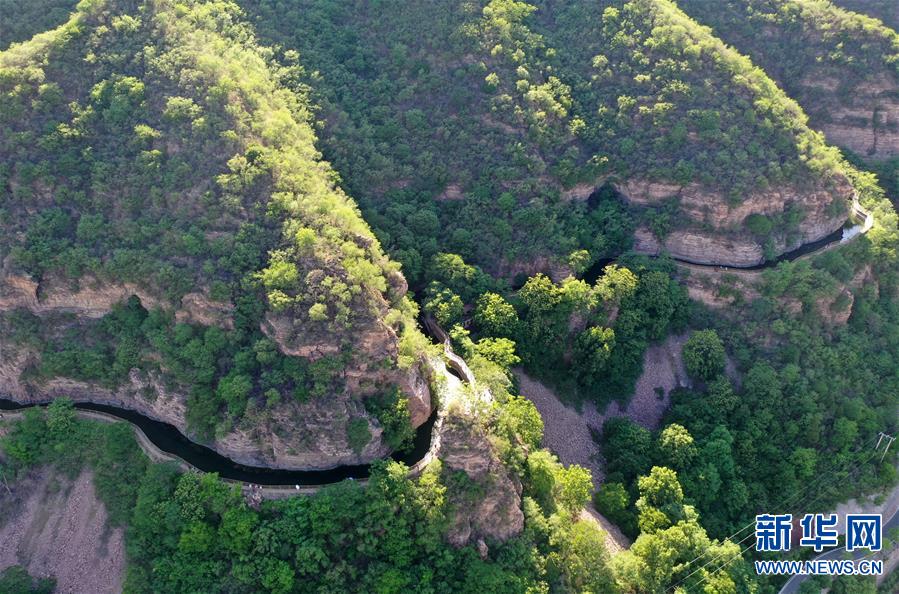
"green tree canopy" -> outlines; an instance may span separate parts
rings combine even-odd
[[[683,347],[684,362],[689,374],[697,379],[706,380],[713,379],[724,371],[726,360],[726,355],[724,346],[716,331],[712,329],[693,332]]]

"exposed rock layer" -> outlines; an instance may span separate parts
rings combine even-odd
[[[723,270],[680,263],[679,267],[682,272],[681,280],[687,288],[690,298],[715,308],[739,306],[747,304],[761,296],[760,288],[764,280],[763,271]],[[840,284],[808,305],[824,322],[826,326],[833,327],[845,325],[851,316],[855,300],[855,292],[866,286],[876,292],[880,290],[868,265],[859,269],[849,282]],[[788,293],[775,300],[775,306],[790,316],[800,315],[806,307],[803,302]]]
[[[108,526],[106,508],[97,496],[89,473],[82,473],[74,482],[69,478],[46,470],[39,474],[35,472],[11,485],[12,493],[0,488],[0,505],[12,507],[14,514],[0,528],[0,571],[17,564],[23,565],[31,575],[38,577],[54,577],[57,582],[55,593],[73,593],[110,594],[121,592],[126,566],[124,529]]]
[[[835,107],[820,107],[808,106],[813,126],[823,131],[829,143],[846,147],[861,155],[878,159],[885,159],[899,154],[899,80],[894,76],[886,74],[874,77],[841,92],[842,80],[816,73],[805,77],[799,84],[813,97],[822,94],[838,93],[841,100]],[[835,102],[829,100],[828,105]]]
[[[449,471],[463,471],[478,488],[479,496],[455,501],[455,511],[447,539],[453,544],[459,546],[482,539],[505,541],[523,530],[524,518],[521,508],[521,484],[509,472],[495,454],[486,435],[475,420],[456,417],[449,417],[444,424],[441,439],[440,458]]]
[[[756,192],[742,197],[739,203],[729,204],[724,195],[695,184],[682,186],[639,180],[631,180],[617,185],[618,191],[632,204],[645,207],[656,206],[668,199],[677,199],[679,206],[679,216],[685,223],[674,229],[661,240],[655,237],[645,228],[638,229],[636,236],[636,249],[646,253],[657,253],[663,248],[676,258],[700,264],[713,264],[729,266],[752,266],[764,261],[765,255],[762,243],[745,228],[745,218],[754,214],[775,217],[792,208],[799,208],[804,217],[790,233],[776,233],[772,237],[775,250],[770,256],[776,256],[827,236],[844,224],[853,191],[847,179],[835,179],[832,186],[804,189],[789,187]]]
[[[210,446],[222,455],[244,464],[295,469],[327,468],[347,464],[360,464],[385,456],[389,450],[381,439],[382,429],[366,412],[360,397],[385,384],[396,384],[408,395],[413,424],[417,427],[426,421],[432,411],[429,386],[417,368],[406,370],[384,370],[362,362],[344,369],[344,389],[339,393],[305,403],[283,402],[273,409],[251,411],[242,423],[216,438]],[[65,378],[54,378],[45,382],[30,381],[24,372],[39,361],[39,354],[0,338],[0,392],[22,402],[37,402],[65,395],[75,400],[113,404],[173,425],[188,436],[186,405],[190,388],[173,384],[161,373],[132,370],[128,382],[114,389]],[[98,318],[108,313],[113,305],[136,294],[145,306],[167,307],[166,302],[130,285],[103,284],[95,279],[84,279],[75,286],[59,282],[37,283],[22,275],[8,274],[0,280],[0,311],[23,308],[37,315],[53,313],[73,313],[79,318]],[[215,323],[226,328],[231,326],[230,305],[212,302],[201,293],[190,293],[183,298],[176,312],[176,318],[195,323]],[[376,326],[361,334],[357,346],[369,361],[395,360],[397,339],[392,330],[378,322]],[[287,354],[314,358],[338,350],[329,343],[306,344],[302,348],[290,346],[297,335],[292,328],[269,333]],[[352,418],[366,418],[373,439],[359,452],[355,452],[348,443],[346,428]]]

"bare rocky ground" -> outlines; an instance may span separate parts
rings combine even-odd
[[[637,383],[633,397],[623,409],[617,401],[612,403],[601,414],[592,403],[585,403],[580,411],[563,403],[553,391],[538,381],[531,378],[519,369],[515,371],[521,394],[535,404],[544,421],[544,444],[565,464],[578,464],[591,470],[595,489],[603,482],[604,474],[600,453],[591,435],[591,428],[600,431],[605,420],[612,417],[624,416],[649,429],[657,429],[670,401],[669,394],[673,388],[686,386],[688,381],[680,351],[689,334],[671,335],[661,343],[650,347],[644,355],[644,369]],[[626,537],[610,522],[590,507],[584,514],[597,522],[609,534],[608,545],[610,552],[627,548],[630,544]]]
[[[612,403],[601,414],[592,403],[585,403],[579,412],[575,407],[564,404],[552,390],[538,381],[531,378],[519,369],[515,371],[522,395],[533,402],[541,414],[545,425],[544,444],[566,464],[577,463],[592,470],[595,487],[601,483],[604,475],[598,449],[591,436],[590,428],[600,431],[605,420],[609,418],[623,416],[648,429],[657,429],[670,401],[669,395],[673,388],[687,386],[687,375],[682,361],[681,350],[688,334],[670,336],[661,343],[650,347],[644,355],[644,369],[637,382],[634,395],[624,408],[617,402]]]
[[[96,496],[90,473],[84,472],[74,481],[60,477],[51,470],[35,472],[11,485],[11,493],[0,482],[0,570],[16,564],[23,565],[33,576],[57,578],[57,593],[76,594],[111,594],[121,592],[125,566],[124,536],[122,528],[110,529],[107,525],[106,509]]]

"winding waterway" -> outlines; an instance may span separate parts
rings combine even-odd
[[[74,404],[76,409],[105,413],[128,422],[139,428],[157,448],[179,458],[199,470],[206,472],[217,472],[221,478],[249,483],[272,486],[295,485],[323,485],[338,482],[348,478],[363,479],[370,475],[371,464],[341,466],[324,470],[289,470],[250,466],[237,463],[207,447],[192,441],[172,425],[152,419],[134,411],[114,406],[84,402],[79,402]],[[436,410],[427,421],[417,429],[411,449],[393,454],[391,458],[411,466],[424,457],[430,446],[432,430],[437,416]],[[0,398],[0,411],[17,411],[47,404],[23,404],[7,399]]]
[[[719,270],[726,269],[732,269],[740,271],[756,271],[774,267],[783,262],[791,262],[822,250],[832,245],[841,243],[845,235],[845,228],[841,227],[830,234],[813,242],[804,244],[797,248],[756,265],[748,266],[740,266],[699,263],[684,259],[671,256],[672,260],[693,266]],[[594,284],[602,274],[605,266],[615,262],[616,258],[606,258],[598,261],[589,267],[583,275],[583,279],[590,284]]]
[[[734,269],[751,271],[764,269],[774,267],[783,262],[790,262],[823,249],[833,244],[837,244],[841,242],[844,236],[844,231],[845,227],[841,227],[830,234],[815,241],[804,244],[793,250],[784,253],[774,258],[753,266],[736,266],[730,265],[725,267]],[[680,261],[696,266],[706,266],[712,268],[722,268],[722,266],[717,264],[707,264],[695,262],[686,259],[674,258],[675,260]]]
[[[873,214],[864,209],[859,202],[858,196],[854,194],[850,211],[850,216],[842,226],[826,236],[815,241],[803,244],[793,250],[784,253],[772,259],[750,266],[739,266],[702,263],[671,256],[674,261],[698,267],[705,267],[718,270],[731,269],[742,271],[756,271],[774,267],[783,262],[790,262],[824,250],[830,246],[848,242],[868,232],[874,226],[874,219]],[[596,262],[585,271],[582,279],[593,285],[602,274],[605,266],[615,262],[616,258],[605,258]],[[599,203],[601,189],[594,192],[587,201],[593,201],[593,208]],[[862,222],[858,224],[852,224],[852,217],[860,218]]]
[[[269,486],[283,486],[287,485],[316,486],[334,483],[347,479],[366,479],[370,474],[371,464],[347,465],[321,470],[290,470],[251,466],[238,463],[201,444],[192,441],[173,425],[152,419],[135,411],[105,404],[78,402],[75,409],[104,413],[128,422],[137,427],[160,450],[179,458],[191,466],[203,472],[214,472],[224,479]],[[436,408],[427,421],[416,430],[412,447],[402,452],[395,452],[390,458],[412,466],[424,458],[430,449],[434,427],[438,414]],[[749,267],[739,267],[740,270],[757,270],[773,267],[782,262],[791,261],[823,249],[842,240],[844,236],[842,228],[821,239],[801,246],[774,259]],[[459,358],[460,366],[455,360],[445,333],[430,320],[421,320],[423,328],[435,342],[444,344],[450,365],[447,370],[465,381],[469,381],[467,366]],[[593,264],[584,275],[584,279],[592,284],[599,278],[605,266],[616,260],[604,259]],[[47,404],[22,404],[10,399],[0,398],[0,411],[17,411]],[[866,222],[864,232],[871,227]],[[722,268],[717,265],[705,265],[714,268]]]

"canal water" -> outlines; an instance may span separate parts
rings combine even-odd
[[[75,404],[76,409],[106,413],[128,422],[140,428],[153,444],[161,450],[180,458],[201,471],[218,473],[222,478],[264,485],[278,486],[285,485],[322,485],[339,482],[345,479],[363,479],[369,477],[371,465],[347,465],[324,470],[285,470],[251,466],[237,463],[207,447],[192,441],[172,425],[152,419],[134,411],[110,405],[80,402]],[[436,410],[427,421],[417,429],[411,448],[404,452],[394,453],[391,458],[411,466],[424,457],[430,446],[432,430],[437,417]],[[46,404],[21,404],[9,399],[0,398],[0,411],[16,411]]]

